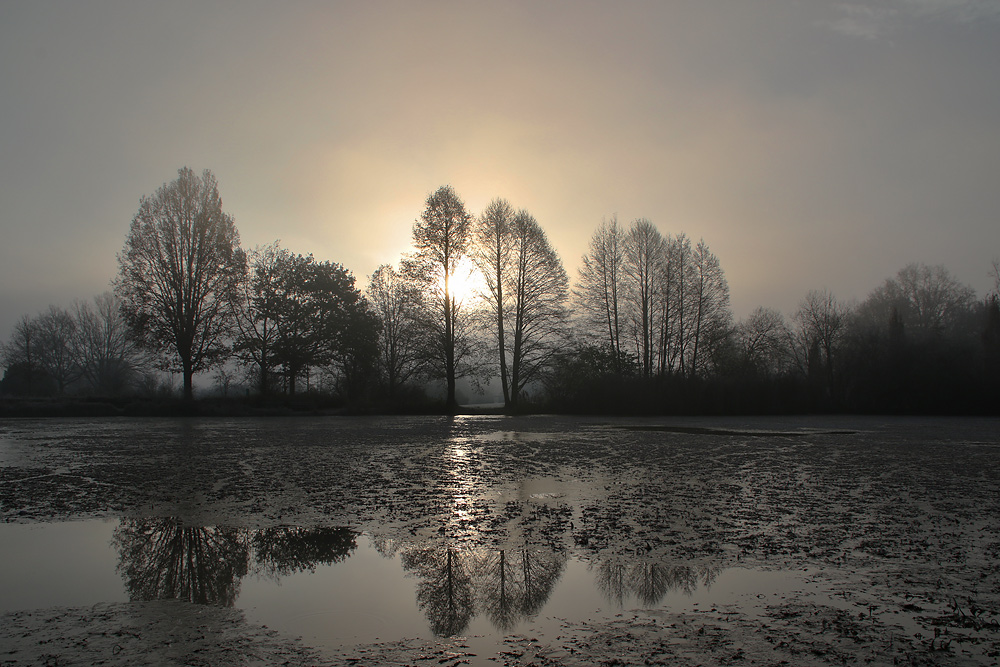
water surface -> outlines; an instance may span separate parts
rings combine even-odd
[[[505,634],[534,632],[641,608],[663,613],[717,608],[772,628],[822,618],[815,641],[835,622],[850,637],[871,637],[873,655],[880,637],[917,645],[947,628],[950,637],[989,632],[1000,608],[996,563],[1000,548],[1000,421],[987,419],[854,418],[726,419],[609,419],[554,417],[392,417],[347,419],[146,419],[0,420],[0,603],[7,611],[172,598],[244,610],[249,620],[305,637],[313,645],[339,646],[412,637],[483,636],[488,643]]]
[[[718,570],[665,563],[646,558],[616,556],[606,560],[586,560],[578,554],[537,549],[500,551],[456,545],[388,545],[349,529],[239,529],[212,527],[185,528],[175,519],[133,520],[0,525],[0,560],[8,565],[0,575],[0,612],[61,606],[90,606],[98,603],[172,599],[244,609],[248,619],[329,647],[406,638],[463,635],[499,640],[504,634],[556,627],[559,622],[609,618],[620,611],[634,608],[680,610],[737,604],[750,608],[806,585],[805,573],[737,568]]]

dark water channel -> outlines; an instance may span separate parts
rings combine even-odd
[[[6,420],[0,428],[0,612],[165,599],[243,609],[248,620],[329,647],[420,637],[474,636],[489,645],[512,633],[527,634],[638,609],[678,612],[725,608],[745,619],[782,619],[790,602],[863,615],[902,636],[917,636],[964,621],[945,607],[948,597],[975,599],[978,609],[1000,609],[996,563],[1000,554],[1000,429],[996,420],[843,418],[684,420],[470,417],[243,420]]]

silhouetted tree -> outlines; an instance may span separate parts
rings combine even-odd
[[[337,391],[345,399],[356,402],[367,398],[379,365],[379,339],[381,323],[365,299],[362,297],[346,308],[346,316],[342,333],[339,339],[339,344],[334,351],[334,367]]]
[[[725,338],[728,333],[731,320],[731,313],[729,309],[729,288],[720,264],[716,256],[710,252],[706,243],[702,239],[695,247],[691,257],[691,283],[689,291],[693,308],[691,319],[690,359],[688,373],[693,376],[703,372],[715,349]]]
[[[254,368],[259,392],[264,396],[271,391],[270,380],[278,364],[274,350],[278,337],[278,304],[282,297],[284,272],[294,259],[292,253],[275,242],[264,246],[256,246],[248,255],[248,270],[239,283],[238,298],[232,302],[235,312],[236,336],[233,348],[238,359],[244,364]]]
[[[677,334],[677,326],[678,314],[674,296],[679,291],[675,288],[683,276],[683,267],[680,262],[678,242],[687,238],[682,234],[678,237],[663,236],[662,250],[654,285],[653,319],[651,329],[654,347],[655,370],[663,378],[674,371],[679,351],[680,340]]]
[[[977,339],[982,330],[979,304],[974,301],[972,289],[959,283],[944,267],[910,264],[877,288],[846,318],[840,348],[838,392],[846,408],[898,412],[963,411],[981,403],[979,355],[982,349]]]
[[[267,317],[275,323],[271,360],[284,369],[289,395],[296,392],[297,380],[307,369],[329,365],[339,360],[346,360],[351,353],[348,347],[361,344],[351,338],[352,331],[369,338],[373,344],[377,332],[370,329],[361,332],[366,305],[354,285],[354,277],[340,264],[316,261],[312,255],[305,256],[279,253],[276,260],[277,264],[273,295],[263,305],[267,310]]]
[[[622,269],[625,279],[628,309],[636,346],[636,355],[639,359],[643,376],[649,379],[655,370],[656,328],[654,317],[659,311],[656,302],[660,297],[659,282],[666,259],[666,244],[662,235],[648,219],[640,218],[633,222],[624,239],[624,261]]]
[[[471,325],[464,304],[456,296],[452,283],[461,259],[466,256],[471,238],[472,220],[463,203],[451,186],[443,186],[427,197],[425,211],[414,224],[413,233],[414,254],[407,263],[407,273],[419,286],[424,295],[424,313],[421,319],[426,333],[426,345],[424,355],[428,370],[446,381],[446,404],[449,410],[457,409],[456,390],[456,379],[473,371],[470,364],[474,351]]]
[[[660,309],[659,350],[661,375],[678,373],[682,376],[688,374],[688,360],[690,344],[693,337],[691,333],[695,307],[692,301],[691,285],[693,278],[691,242],[684,233],[666,239],[665,258],[661,268],[659,292],[660,296]]]
[[[273,303],[274,309],[271,315],[277,323],[277,334],[273,347],[274,359],[284,370],[286,391],[291,395],[296,394],[297,380],[307,368],[328,364],[332,358],[328,327],[331,318],[315,279],[318,275],[314,270],[316,263],[312,255],[305,256],[290,254],[280,267],[277,297]]]
[[[909,264],[898,272],[896,277],[887,279],[884,284],[874,290],[858,308],[859,316],[885,323],[894,309],[910,333],[915,336],[940,335],[951,329],[968,324],[975,300],[974,290],[956,280],[943,265],[929,266],[922,264]]]
[[[145,369],[146,361],[135,341],[129,334],[128,326],[121,312],[121,300],[109,291],[95,297],[92,302],[79,302],[75,308],[77,357],[82,375],[96,392],[103,394],[119,394]]]
[[[826,290],[810,290],[793,317],[798,326],[797,336],[799,356],[803,370],[811,377],[823,376],[821,381],[828,395],[833,391],[834,357],[843,338],[847,309],[839,303],[833,295]]]
[[[516,214],[510,227],[511,243],[510,269],[506,277],[507,291],[511,299],[509,315],[511,340],[510,407],[516,408],[526,385],[539,378],[548,366],[554,354],[565,346],[565,325],[568,315],[565,306],[568,295],[568,278],[560,260],[550,245],[542,229],[531,215],[522,210]]]
[[[791,333],[783,315],[774,309],[758,307],[746,318],[737,324],[734,332],[738,345],[741,366],[746,372],[763,377],[769,377],[779,373],[785,369],[791,353],[788,347]]]
[[[66,392],[67,385],[80,377],[80,365],[76,345],[77,323],[71,314],[65,309],[50,306],[48,310],[35,318],[37,359],[38,366],[55,381],[58,393],[62,394]]]
[[[31,395],[40,389],[39,381],[43,372],[38,364],[38,333],[36,321],[28,315],[23,315],[14,326],[10,338],[2,347],[3,362],[6,370],[3,386],[6,393]]]
[[[423,361],[419,351],[418,307],[420,296],[415,286],[389,265],[383,264],[378,267],[370,278],[366,294],[371,307],[381,324],[378,340],[379,348],[379,367],[390,399],[394,397],[399,388],[421,371]]]
[[[486,296],[492,335],[498,355],[501,386],[505,407],[511,404],[511,396],[507,357],[507,341],[505,330],[507,311],[511,297],[510,292],[506,289],[509,278],[514,238],[511,232],[515,214],[512,208],[506,200],[498,198],[491,201],[478,220],[474,230],[475,242],[473,246],[472,258],[484,277],[487,292]]]
[[[1000,386],[1000,298],[996,293],[988,298],[986,305],[986,323],[982,335],[987,385],[994,387]]]
[[[616,216],[602,223],[591,238],[588,253],[583,256],[577,284],[573,291],[577,307],[583,311],[584,322],[599,340],[604,339],[613,351],[612,360],[620,359],[623,350],[621,333],[623,314],[622,281],[622,267],[625,251],[625,232],[618,226]]]
[[[176,180],[162,186],[150,197],[143,197],[118,258],[119,272],[114,289],[121,298],[123,313],[141,343],[159,354],[163,368],[182,372],[184,397],[190,399],[193,395],[192,376],[226,359],[229,353],[227,339],[232,330],[233,307],[238,283],[245,271],[245,257],[239,246],[239,235],[232,218],[223,211],[215,177],[206,169],[200,178],[187,167],[180,169]]]

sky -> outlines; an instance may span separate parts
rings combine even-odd
[[[982,296],[992,287],[991,261],[1000,255],[1000,3],[996,0],[884,0],[877,2],[816,2],[812,0],[546,1],[189,2],[0,0],[0,340],[6,340],[16,319],[107,291],[138,200],[175,178],[181,166],[215,173],[226,211],[234,216],[245,249],[279,239],[289,250],[344,264],[363,286],[373,269],[411,250],[411,231],[429,193],[451,184],[475,215],[495,196],[534,214],[574,280],[591,235],[604,218],[648,218],[664,233],[704,239],[725,269],[737,318],[763,305],[791,315],[809,289],[828,289],[842,301],[859,300],[911,261],[943,265]]]

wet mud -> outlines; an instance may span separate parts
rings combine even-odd
[[[0,421],[0,521],[25,523],[123,517],[133,523],[167,518],[191,526],[224,526],[260,532],[289,526],[364,532],[385,551],[402,553],[416,572],[460,550],[538,550],[590,560],[609,586],[642,599],[648,587],[675,585],[677,576],[709,577],[727,567],[795,572],[801,582],[794,590],[762,596],[754,602],[679,612],[662,609],[630,609],[612,620],[559,622],[538,633],[507,635],[501,650],[486,656],[446,623],[435,640],[400,640],[320,652],[249,623],[235,610],[175,601],[135,602],[89,609],[26,610],[4,615],[0,636],[0,664],[115,664],[123,652],[161,651],[164,642],[181,648],[164,656],[172,664],[497,664],[511,665],[738,664],[995,664],[1000,658],[1000,426],[997,420],[841,418],[749,420],[612,420],[545,417],[242,419]],[[217,616],[203,626],[224,629],[228,640],[211,639],[191,615]],[[211,654],[213,641],[226,650]]]

